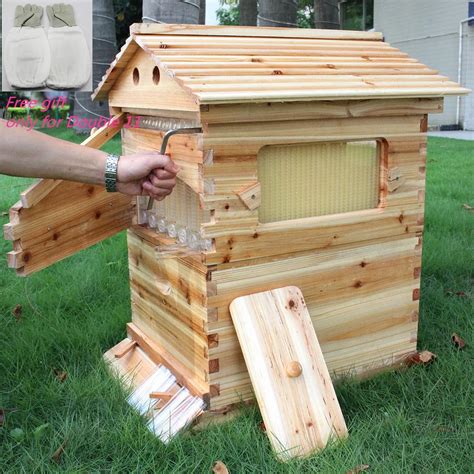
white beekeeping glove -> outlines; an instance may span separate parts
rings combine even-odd
[[[47,12],[50,24],[48,32],[48,38],[51,55],[51,67],[49,76],[47,82],[48,87],[59,89],[81,88],[88,82],[91,72],[91,60],[89,50],[82,29],[76,25],[74,11],[72,5],[66,4],[55,4],[47,7]]]
[[[15,19],[14,26],[9,32],[5,41],[5,69],[8,81],[14,88],[25,88],[30,89],[44,86],[46,82],[50,69],[50,50],[45,32],[41,25],[43,10],[41,6],[27,4],[24,6],[17,6],[15,12]]]

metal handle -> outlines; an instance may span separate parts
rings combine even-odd
[[[202,133],[202,128],[198,127],[193,128],[185,128],[169,130],[164,134],[163,139],[161,146],[160,152],[163,156],[166,152],[166,149],[170,138],[174,135],[181,134],[191,134]],[[147,206],[147,210],[151,210],[153,206],[153,202],[154,198],[150,197]]]

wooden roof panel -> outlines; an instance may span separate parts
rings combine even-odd
[[[132,25],[132,35],[95,92],[95,97],[102,98],[107,95],[124,66],[138,46],[142,48],[181,85],[197,97],[202,104],[234,102],[284,101],[389,97],[435,97],[452,94],[462,94],[468,91],[397,49],[382,41],[379,34],[361,32],[272,28],[222,27],[187,25],[141,25]]]

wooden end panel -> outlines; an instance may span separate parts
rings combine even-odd
[[[123,108],[164,109],[199,113],[198,99],[188,90],[180,86],[176,80],[170,76],[168,72],[162,65],[155,62],[147,51],[139,48],[127,63],[114,83],[108,95],[110,105]],[[157,67],[160,73],[154,72]]]
[[[6,227],[6,237],[14,241],[14,249],[15,257],[13,266],[21,276],[29,275],[117,233],[130,226],[133,210],[132,198],[124,195],[108,193],[102,187],[64,181],[60,181],[51,191],[32,207],[20,209],[14,222]]]
[[[5,239],[13,241],[13,251],[8,256],[9,266],[16,269],[18,274],[24,276],[33,273],[117,233],[131,225],[133,210],[132,200],[129,196],[107,193],[103,187],[89,185],[59,180],[44,179],[38,181],[22,193],[20,201],[10,209],[10,223],[4,227]],[[124,124],[125,114],[119,112],[108,124],[92,133],[81,145],[90,148],[100,148],[118,133]]]

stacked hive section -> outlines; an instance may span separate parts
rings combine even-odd
[[[229,312],[230,301],[239,296],[290,285],[298,286],[302,290],[329,369],[335,375],[351,374],[366,375],[396,364],[416,349],[426,146],[426,114],[441,110],[441,99],[395,99],[387,100],[271,104],[201,106],[202,135],[176,136],[167,153],[187,171],[182,178],[195,196],[184,200],[189,205],[199,203],[198,219],[193,230],[200,238],[213,243],[208,248],[166,255],[156,249],[186,247],[179,239],[144,222],[129,231],[130,271],[133,313],[129,331],[147,339],[173,370],[207,398],[210,408],[217,409],[252,397],[252,388]],[[308,199],[327,200],[327,208],[300,218],[298,204],[294,215],[272,215],[271,187],[277,178],[265,176],[262,169],[271,167],[273,145],[276,168],[282,153],[281,146],[287,147],[288,160],[295,156],[294,167],[299,168],[309,159],[317,160],[321,149],[332,150],[334,160],[357,156],[329,168],[332,184]],[[159,149],[163,130],[137,130],[123,131],[123,143],[127,153],[139,149]],[[303,189],[324,183],[300,169],[291,179],[289,195],[299,193],[298,178]],[[347,172],[353,179],[353,206],[348,196],[338,197],[348,184]],[[301,147],[312,147],[312,155],[305,151],[300,161]],[[298,110],[304,111],[305,120],[297,120]],[[259,209],[266,209],[266,218],[259,218]],[[173,222],[173,214],[165,211],[165,218]],[[356,152],[347,153],[347,147],[355,147]],[[294,201],[305,203],[305,195]]]

